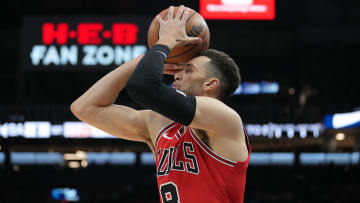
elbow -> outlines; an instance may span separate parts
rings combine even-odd
[[[73,114],[74,114],[79,111],[78,106],[76,103],[77,102],[73,102],[70,106],[70,109]]]
[[[75,101],[70,106],[70,110],[76,118],[77,118],[82,121],[86,122],[95,118],[100,108],[99,106],[93,105],[88,105]]]
[[[70,105],[70,109],[74,116],[76,116],[79,120],[83,111],[83,109],[80,104],[79,104],[75,101]]]

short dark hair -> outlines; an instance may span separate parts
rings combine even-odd
[[[224,100],[230,97],[235,91],[238,87],[241,81],[240,72],[238,67],[233,59],[228,55],[224,52],[212,49],[208,49],[200,53],[199,56],[204,56],[210,59],[209,65],[206,69],[209,77],[215,77],[219,79],[220,83],[220,92],[219,99]]]

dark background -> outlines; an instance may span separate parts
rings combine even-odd
[[[239,65],[243,81],[260,81],[265,80],[276,81],[280,82],[281,92],[275,97],[248,97],[242,98],[236,97],[235,107],[246,121],[250,123],[275,122],[316,122],[322,120],[324,114],[339,112],[348,112],[359,106],[359,100],[356,93],[359,86],[357,70],[357,58],[360,41],[359,36],[360,32],[359,27],[360,15],[358,11],[359,5],[358,1],[291,1],[277,0],[276,5],[276,19],[272,21],[235,21],[207,20],[211,33],[211,48],[222,50],[231,55]],[[1,8],[6,17],[2,18],[1,36],[2,44],[1,55],[2,59],[1,78],[1,91],[3,96],[0,102],[3,106],[21,104],[68,105],[106,72],[23,72],[19,66],[20,40],[21,29],[24,16],[84,15],[129,16],[146,16],[151,18],[157,13],[172,4],[176,5],[183,3],[187,6],[198,10],[198,1],[103,1],[99,2],[91,1],[70,1],[66,0],[61,2],[45,1],[8,1],[6,6]],[[306,105],[299,105],[299,96],[306,91],[311,92],[306,101]],[[288,88],[295,88],[295,95],[289,97]]]
[[[211,35],[210,47],[224,51],[234,58],[239,65],[243,81],[277,81],[280,85],[280,92],[275,95],[244,95],[232,97],[227,103],[238,111],[245,123],[308,123],[323,122],[324,115],[359,110],[360,106],[359,88],[360,24],[360,1],[352,0],[276,0],[276,17],[274,21],[237,21],[207,20]],[[125,0],[111,1],[107,0],[97,1],[92,0],[32,1],[11,0],[1,2],[0,53],[1,64],[0,75],[0,123],[45,120],[53,122],[62,122],[77,119],[69,112],[69,105],[88,88],[108,71],[52,71],[24,72],[19,65],[22,27],[24,16],[86,15],[91,16],[143,16],[151,18],[168,6],[183,4],[198,11],[198,1],[179,1],[159,0],[155,1]],[[21,169],[20,173],[13,172],[11,168],[3,166],[0,172],[0,202],[52,202],[49,196],[49,190],[54,186],[75,186],[81,191],[83,202],[156,202],[158,197],[152,167],[135,166],[131,168],[110,166],[77,170],[35,166]],[[270,166],[249,168],[245,202],[354,202],[359,200],[359,166],[333,166],[303,167],[298,165],[290,167]],[[139,144],[116,140],[97,140],[69,141],[65,140],[31,141],[15,138],[7,140],[0,140],[11,151],[41,151],[58,145],[59,151],[73,151],[80,148],[87,149],[95,145],[99,151],[106,150],[115,145],[120,149],[138,146]],[[288,151],[292,152],[313,151],[332,151],[327,145],[337,131],[326,130],[315,144],[311,139],[305,140],[303,144],[297,146],[298,140],[285,142],[280,147],[275,140],[251,140],[254,151]],[[331,149],[336,152],[351,152],[359,150],[359,128],[348,130],[357,141],[348,146]],[[140,108],[129,99],[126,93],[121,93],[117,102]],[[294,95],[289,94],[290,87],[296,91]]]

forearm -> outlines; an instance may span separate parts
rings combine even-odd
[[[174,89],[162,83],[162,76],[165,60],[170,51],[169,48],[163,45],[156,45],[150,49],[139,63],[136,69],[128,81],[126,89],[133,100],[146,107],[174,121],[187,125],[192,121],[195,113],[196,104],[195,97],[191,96],[187,96],[183,93],[180,93]]]
[[[123,89],[139,61],[141,60],[142,56],[140,56],[120,66],[106,75],[98,81],[74,102],[71,106],[72,111],[82,111],[90,107],[102,107],[111,105],[117,97],[119,92]]]

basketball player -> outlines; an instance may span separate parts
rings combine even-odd
[[[79,119],[120,138],[147,143],[155,155],[159,190],[161,201],[165,203],[242,203],[244,198],[245,178],[250,156],[250,149],[240,116],[233,110],[224,104],[221,100],[228,98],[238,87],[240,80],[238,67],[230,57],[222,52],[212,50],[208,50],[188,62],[181,71],[175,71],[177,67],[166,65],[167,71],[174,70],[174,88],[169,87],[162,83],[163,71],[165,60],[171,49],[181,44],[188,43],[200,43],[201,39],[194,37],[188,37],[185,32],[185,25],[189,15],[189,10],[182,5],[173,18],[174,7],[170,7],[167,21],[157,17],[160,23],[159,42],[143,56],[138,57],[122,65],[105,76],[97,82],[71,105],[71,110]],[[125,88],[131,98],[149,109],[140,111],[128,107],[113,104],[118,94]]]

